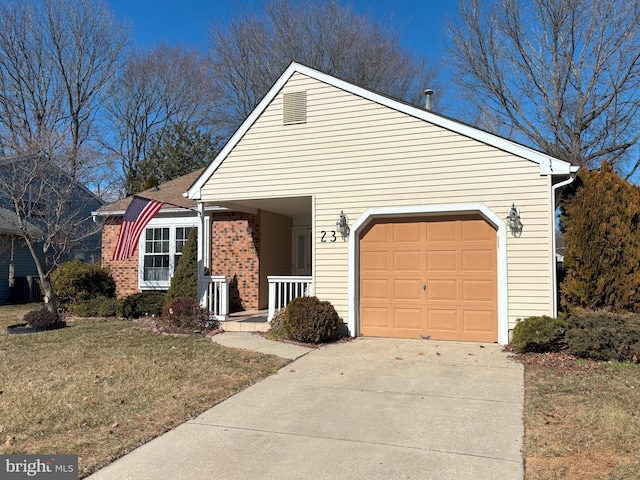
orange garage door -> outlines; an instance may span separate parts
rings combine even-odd
[[[380,221],[369,227],[360,238],[360,333],[365,336],[416,338],[429,336],[433,339],[447,340],[497,342],[497,285],[496,230],[480,216],[466,216],[406,220]]]

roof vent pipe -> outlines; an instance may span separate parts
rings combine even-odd
[[[426,89],[425,88],[424,93],[426,97],[426,110],[431,111],[432,109],[432,97],[433,93],[434,93],[432,89]]]

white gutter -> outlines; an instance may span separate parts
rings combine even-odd
[[[552,260],[552,275],[553,297],[553,318],[557,317],[558,313],[558,296],[557,273],[556,244],[555,226],[556,220],[555,214],[556,210],[556,190],[572,183],[576,177],[576,171],[572,171],[569,179],[558,183],[552,186],[551,207],[552,229],[552,250],[551,254]]]

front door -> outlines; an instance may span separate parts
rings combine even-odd
[[[310,227],[293,227],[292,252],[292,274],[296,276],[311,275],[311,265],[312,231]]]

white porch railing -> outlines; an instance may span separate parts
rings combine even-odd
[[[225,276],[203,276],[200,281],[205,284],[204,297],[202,303],[203,307],[208,309],[217,320],[222,321],[228,320],[229,312],[229,284]]]
[[[269,291],[268,314],[267,321],[271,321],[277,311],[285,307],[292,300],[299,297],[312,295],[312,276],[268,276]]]

